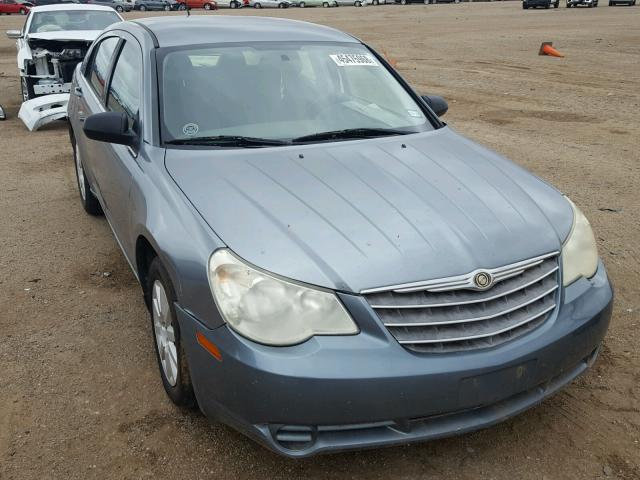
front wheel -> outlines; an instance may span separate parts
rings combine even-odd
[[[400,4],[402,5],[406,5],[407,4],[407,0],[400,0]]]
[[[156,257],[151,263],[147,277],[146,294],[150,311],[156,354],[162,382],[165,390],[172,402],[178,406],[192,408],[197,405],[192,385],[186,356],[175,311],[176,295],[170,278],[160,259]]]
[[[140,5],[139,8],[140,11],[146,11],[147,9],[148,8],[144,5]]]
[[[22,15],[26,15],[27,14],[27,10],[24,8],[20,8],[19,12],[21,16]]]
[[[35,96],[33,85],[33,83],[28,77],[22,76],[21,79],[21,91],[23,102],[34,98]]]
[[[306,5],[304,1],[303,1],[301,2],[300,2],[298,6],[301,8],[305,8]]]
[[[206,10],[211,10],[211,4],[206,3],[203,8]]]
[[[115,8],[117,12],[121,13],[125,10],[124,9],[122,6],[118,5],[119,6],[115,6],[117,7]]]

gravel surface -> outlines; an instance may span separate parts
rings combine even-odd
[[[591,220],[617,295],[611,327],[598,362],[588,373],[542,405],[496,427],[465,436],[411,446],[327,456],[298,461],[277,457],[224,425],[211,424],[199,414],[181,412],[172,406],[163,392],[155,362],[150,326],[140,291],[103,218],[88,218],[79,204],[66,124],[61,121],[30,134],[17,119],[19,89],[13,41],[0,37],[0,101],[9,116],[0,129],[0,479],[241,478],[366,478],[552,479],[569,478],[640,479],[640,360],[638,331],[640,323],[640,132],[640,7],[610,7],[523,11],[519,2],[446,5],[218,12],[212,14],[275,15],[328,24],[353,33],[389,56],[418,91],[442,94],[451,102],[446,120],[457,130],[513,159],[570,195]],[[566,59],[537,56],[541,41],[552,41]],[[0,16],[0,31],[21,27],[24,17]]]

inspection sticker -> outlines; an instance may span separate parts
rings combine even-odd
[[[338,54],[330,55],[331,59],[336,63],[336,65],[341,67],[348,66],[380,66],[371,55],[367,54],[346,54]]]

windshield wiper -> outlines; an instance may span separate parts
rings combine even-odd
[[[222,135],[220,136],[213,136],[186,138],[170,140],[164,143],[171,145],[185,145],[208,146],[239,147],[249,148],[254,147],[274,146],[289,145],[290,143],[283,140],[260,138],[255,137],[237,136]]]
[[[331,140],[346,139],[367,138],[396,135],[405,135],[414,132],[409,132],[402,130],[379,128],[353,128],[351,129],[347,129],[323,132],[303,136],[292,139],[292,143],[302,143],[314,141]]]

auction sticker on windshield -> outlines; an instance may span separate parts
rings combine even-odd
[[[348,66],[380,66],[371,55],[367,54],[356,54],[346,53],[344,54],[338,54],[330,55],[331,59],[336,63],[336,65],[341,67]]]

